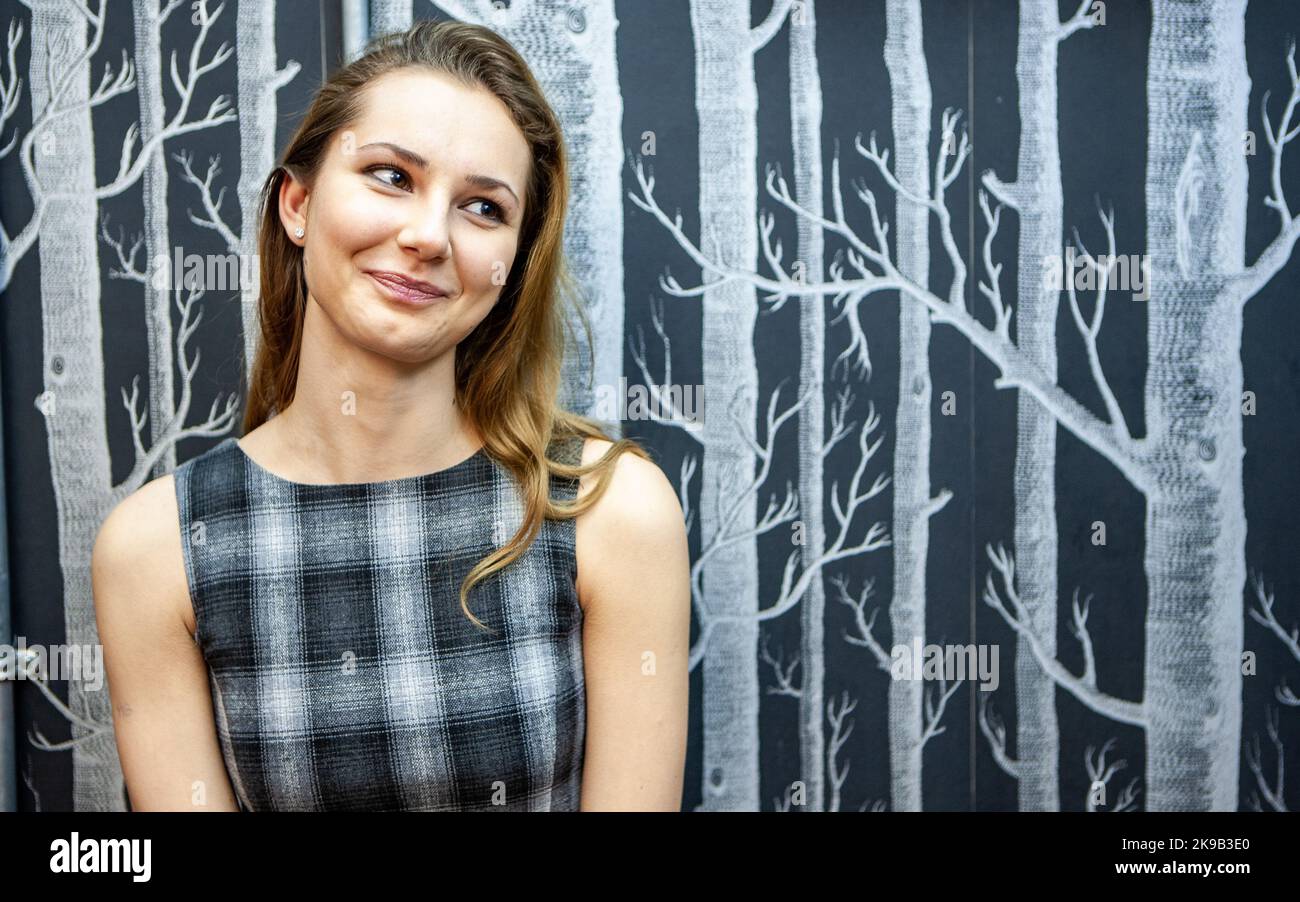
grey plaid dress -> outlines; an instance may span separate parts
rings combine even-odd
[[[319,485],[290,482],[260,467],[230,438],[174,470],[185,566],[196,622],[195,639],[207,664],[217,731],[228,774],[242,810],[578,810],[585,731],[585,692],[573,520],[548,520],[523,557],[470,589],[468,606],[494,633],[488,634],[464,617],[457,598],[462,579],[476,563],[511,538],[523,517],[522,501],[510,473],[481,449],[467,460],[438,472],[372,483]],[[581,438],[551,448],[551,459],[578,462]],[[554,477],[550,494],[566,500],[576,496],[577,481]]]

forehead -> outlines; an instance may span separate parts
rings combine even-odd
[[[486,89],[465,86],[453,78],[429,71],[408,69],[386,74],[372,81],[363,94],[363,112],[354,127],[357,148],[372,141],[387,141],[407,148],[429,159],[435,167],[449,167],[454,171],[490,175],[509,182],[522,198],[532,156],[528,144],[503,102]]]

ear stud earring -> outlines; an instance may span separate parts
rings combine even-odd
[[[304,230],[300,225],[295,232],[295,236],[300,239],[304,237]]]

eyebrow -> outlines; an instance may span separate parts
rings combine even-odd
[[[371,142],[359,148],[378,147],[387,149],[412,166],[427,170],[430,163],[420,154],[390,142]],[[466,175],[465,181],[475,186],[487,189],[496,188],[501,188],[505,190],[519,203],[519,198],[509,184],[499,179],[481,174]]]

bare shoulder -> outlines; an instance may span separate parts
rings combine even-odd
[[[192,635],[194,623],[184,562],[173,474],[169,473],[149,481],[117,504],[105,519],[98,530],[92,554],[92,578],[97,588],[112,584],[114,591],[96,591],[96,606],[102,605],[104,598],[111,597],[110,603],[123,603],[117,599],[130,599],[132,604],[151,603],[162,605],[164,609],[151,611],[151,615],[175,615]]]
[[[642,525],[648,525],[656,518],[671,512],[680,520],[682,511],[674,488],[660,467],[653,461],[629,452],[618,455],[610,482],[601,498],[587,513],[598,513],[595,519],[630,518],[637,520]],[[604,439],[587,438],[585,442],[582,457],[583,466],[595,463],[611,448],[613,443]],[[585,497],[595,486],[598,480],[596,472],[582,477],[578,498]]]
[[[599,500],[577,518],[576,534],[579,594],[585,611],[591,600],[601,594],[600,582],[616,567],[625,567],[635,561],[650,562],[684,554],[686,545],[684,515],[674,487],[658,465],[633,453],[623,453],[616,459],[609,483]],[[585,443],[581,462],[586,466],[600,459],[613,444],[609,440],[588,438]],[[599,476],[592,472],[581,479],[578,498],[584,497],[594,489]]]

